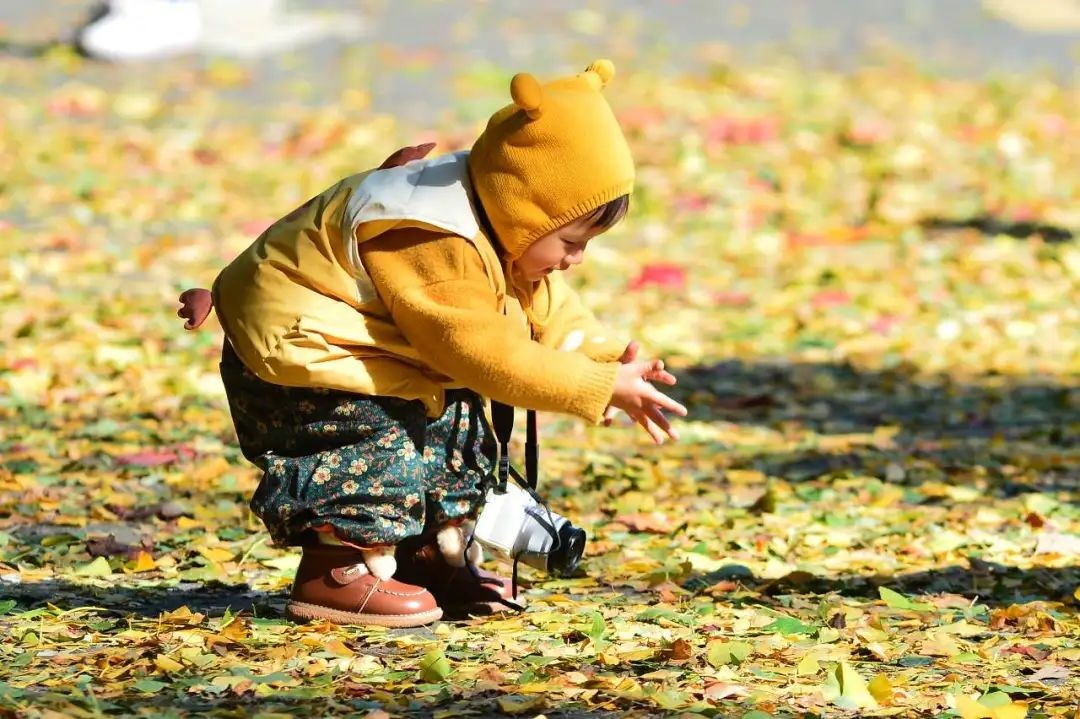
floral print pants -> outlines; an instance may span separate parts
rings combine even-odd
[[[226,340],[220,367],[239,443],[244,456],[264,472],[250,505],[263,521],[276,545],[288,546],[316,542],[316,531],[331,531],[341,541],[360,546],[386,545],[426,533],[446,524],[477,516],[491,469],[490,454],[492,435],[484,415],[483,400],[471,390],[447,391],[447,405],[441,417],[429,420],[422,402],[318,388],[285,387],[265,382],[247,370]]]

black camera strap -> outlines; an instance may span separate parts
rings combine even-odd
[[[511,465],[509,447],[515,421],[513,406],[491,400],[491,421],[499,446],[495,492],[505,492],[511,476],[540,503],[545,507],[536,492],[538,481],[538,458],[539,450],[536,411],[527,409],[527,421],[525,458],[526,472],[524,477]],[[500,602],[517,611],[524,611],[524,607],[516,601],[518,594],[518,573],[519,557],[514,557],[511,586],[513,601],[500,598]],[[472,562],[466,559],[466,567],[479,582],[481,578]],[[540,522],[558,543],[559,539],[552,524]],[[474,540],[474,536],[469,536],[466,552]]]
[[[527,489],[536,491],[538,483],[538,435],[536,411],[527,409],[527,425],[525,455],[525,477],[522,477],[510,463],[509,447],[515,420],[513,406],[491,400],[491,415],[492,423],[499,445],[499,454],[496,475],[498,492],[505,492],[508,479],[512,476]]]

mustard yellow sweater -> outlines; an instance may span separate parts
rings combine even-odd
[[[557,272],[535,287],[532,305],[550,317],[544,327],[532,329],[508,284],[499,254],[482,233],[471,239],[439,231],[426,225],[397,222],[387,229],[374,222],[358,226],[352,239],[341,231],[345,207],[358,182],[343,180],[274,224],[220,273],[214,284],[214,306],[228,339],[245,365],[262,380],[281,385],[327,388],[422,401],[430,417],[442,414],[447,388],[469,387],[489,398],[525,408],[571,414],[597,422],[611,397],[617,364],[624,343],[601,339],[605,333]],[[360,280],[350,267],[347,246],[357,247],[368,278]],[[576,351],[560,350],[570,343]]]
[[[617,365],[614,361],[623,348],[620,343],[585,344],[582,353],[556,349],[574,330],[596,338],[602,331],[569,287],[561,287],[561,303],[546,326],[535,330],[535,340],[520,310],[504,313],[496,294],[492,291],[483,261],[472,243],[458,236],[414,229],[393,231],[360,246],[361,259],[398,329],[419,353],[427,367],[445,376],[448,384],[460,384],[493,399],[515,406],[573,414],[596,422],[611,398]]]

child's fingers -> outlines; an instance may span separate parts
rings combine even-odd
[[[619,362],[626,364],[635,361],[640,348],[640,346],[638,342],[632,340],[627,345],[619,359]]]
[[[647,416],[642,415],[637,418],[638,423],[646,430],[653,440],[655,444],[660,445],[664,444],[665,438],[664,432]]]
[[[603,415],[603,425],[606,426],[611,426],[611,425],[619,410],[613,406],[609,406],[605,411]]]
[[[666,371],[663,360],[653,360],[645,374],[643,375],[646,380],[658,382],[669,385],[675,385],[678,381],[672,374]]]
[[[644,379],[648,379],[657,372],[663,372],[663,363],[658,360],[642,360],[631,363],[635,372]]]
[[[631,415],[632,420],[642,427],[650,436],[655,444],[663,444],[665,440],[665,433],[649,416],[644,409],[635,411]]]
[[[654,389],[648,399],[664,410],[668,411],[681,417],[686,417],[688,412],[685,406],[664,394]]]
[[[677,378],[665,370],[661,370],[650,373],[647,379],[651,381],[659,382],[666,385],[673,386],[677,384]]]
[[[674,442],[679,440],[679,434],[672,426],[670,422],[658,407],[653,406],[646,410],[647,414],[657,426],[665,432]]]
[[[647,405],[644,409],[644,414],[665,433],[670,433],[671,427],[669,420],[664,415],[656,405]]]

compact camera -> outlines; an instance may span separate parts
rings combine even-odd
[[[484,506],[477,520],[470,541],[474,540],[498,559],[514,565],[515,597],[517,564],[521,562],[555,576],[564,576],[574,573],[583,555],[586,538],[584,530],[574,527],[569,520],[549,509],[536,492],[538,468],[538,443],[535,411],[527,412],[526,471],[524,478],[509,464],[509,444],[514,422],[514,408],[492,400],[491,416],[499,446],[494,486],[488,490]],[[510,481],[511,474],[517,481]]]
[[[489,490],[484,507],[475,525],[473,538],[499,560],[509,563],[520,561],[527,565],[555,576],[565,576],[573,573],[582,558],[586,537],[584,530],[574,527],[569,520],[546,507],[534,493],[511,482],[501,491],[497,488]]]

